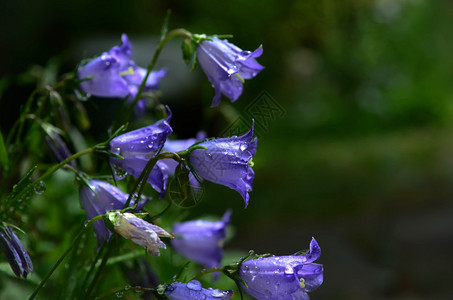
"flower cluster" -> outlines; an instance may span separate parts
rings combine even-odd
[[[86,293],[79,298],[88,298],[100,273],[107,262],[123,261],[127,255],[121,255],[108,261],[112,248],[111,238],[121,236],[144,248],[150,256],[158,257],[170,242],[171,250],[179,253],[184,259],[176,255],[174,261],[187,259],[196,262],[195,268],[205,268],[190,281],[186,275],[175,274],[172,282],[143,288],[159,297],[164,297],[175,300],[186,299],[226,300],[232,297],[234,291],[209,288],[203,288],[202,283],[195,280],[209,273],[214,273],[213,282],[221,274],[228,276],[250,295],[258,299],[308,299],[308,293],[320,286],[323,280],[323,266],[314,262],[320,257],[321,249],[313,238],[309,250],[299,254],[284,256],[263,256],[248,260],[242,259],[222,268],[227,227],[231,224],[232,211],[228,209],[220,220],[210,221],[195,219],[183,221],[184,215],[176,205],[174,199],[165,198],[168,191],[184,200],[190,188],[194,193],[201,191],[201,184],[206,181],[225,186],[236,191],[248,206],[254,179],[253,160],[257,151],[257,139],[254,135],[255,122],[244,135],[208,139],[205,133],[201,133],[195,138],[185,140],[171,139],[173,129],[171,125],[172,115],[170,108],[166,106],[166,116],[153,123],[132,123],[133,130],[122,132],[126,125],[122,126],[105,141],[75,154],[71,154],[63,138],[72,137],[43,118],[33,117],[39,123],[46,134],[45,138],[52,154],[60,163],[51,168],[38,179],[39,184],[53,172],[62,167],[75,173],[80,187],[80,199],[88,221],[71,246],[57,262],[56,267],[84,235],[84,230],[92,225],[98,242],[97,256],[93,261],[83,285],[91,281],[90,286],[76,286]],[[255,60],[263,54],[262,45],[253,51],[245,51],[227,41],[214,36],[198,35],[179,29],[169,33],[161,39],[155,56],[146,70],[138,66],[132,59],[132,46],[126,34],[121,37],[122,43],[79,67],[76,78],[70,77],[71,82],[80,85],[76,92],[71,85],[71,92],[97,97],[122,98],[129,106],[127,118],[135,105],[137,119],[147,110],[146,101],[151,100],[149,92],[156,91],[160,80],[165,76],[165,70],[153,72],[154,64],[164,44],[178,33],[197,47],[195,52],[188,51],[199,63],[215,90],[212,106],[219,105],[222,94],[234,102],[242,95],[244,80],[253,78],[265,68]],[[13,271],[18,277],[25,278],[33,271],[33,265],[27,252],[9,225],[2,220],[0,227],[0,244]],[[94,179],[82,171],[83,163],[77,164],[72,160],[89,153],[104,155],[113,172],[115,185],[99,179]],[[14,188],[15,192],[7,201],[22,201],[30,189],[33,168]],[[153,204],[150,197],[141,196],[153,193],[170,202],[162,212],[147,218],[150,214],[145,207]],[[167,223],[161,218],[168,210],[182,222]],[[33,298],[56,268],[52,268],[31,298]],[[20,141],[24,124],[17,125],[18,134],[15,140]],[[2,202],[0,206],[2,219],[10,207],[4,208]],[[119,116],[112,124],[109,130],[121,123]],[[172,227],[172,232],[168,232],[159,225]],[[4,161],[9,158],[0,153],[0,159]],[[97,178],[106,178],[105,174],[96,174]],[[0,152],[8,148],[1,144]],[[70,145],[76,147],[77,143],[73,141]],[[183,283],[178,278],[186,278]]]

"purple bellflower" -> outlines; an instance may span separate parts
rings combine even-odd
[[[146,73],[146,69],[137,66],[131,58],[132,54],[132,46],[126,34],[122,34],[122,44],[113,48],[79,68],[78,73],[78,79],[83,80],[80,84],[81,89],[85,92],[94,96],[100,97],[119,98],[128,97],[128,101],[132,101],[135,97],[141,84],[145,77]],[[146,82],[144,91],[156,90],[160,80],[165,76],[166,70],[159,70],[161,71],[151,72]],[[139,109],[144,109],[145,103],[141,99],[138,105]]]
[[[48,129],[47,134],[45,137],[46,143],[51,151],[52,154],[58,162],[61,162],[72,155],[62,137],[58,134],[56,130],[49,130]],[[75,161],[69,161],[71,162],[67,163],[73,167],[75,167]]]
[[[165,293],[169,298],[171,300],[188,300],[186,299],[195,300],[228,300],[232,295],[234,291],[228,290],[224,291],[219,289],[215,289],[209,288],[207,289],[203,288],[200,282],[196,280],[192,280],[187,283],[175,282],[167,286]]]
[[[253,137],[254,124],[249,132],[240,137],[232,136],[234,137],[212,139],[198,144],[208,149],[197,149],[191,152],[189,161],[200,178],[219,184],[224,185],[239,192],[245,201],[246,206],[248,205],[249,197],[248,191],[252,190],[252,185],[254,177],[252,158],[256,153],[257,143],[257,139]]]
[[[199,45],[197,51],[197,58],[202,68],[215,89],[215,95],[212,103],[212,107],[218,106],[222,94],[229,98],[232,102],[236,101],[241,94],[243,89],[243,83],[244,79],[250,79],[256,76],[264,67],[257,62],[255,58],[261,56],[263,52],[262,45],[252,52],[243,50],[225,40],[221,40],[214,36],[211,40],[203,40]]]
[[[98,180],[90,180],[89,183],[91,187],[85,186],[82,187],[80,195],[82,204],[86,212],[88,220],[97,216],[105,214],[111,210],[119,210],[123,209],[128,199],[129,195],[124,193],[116,187],[106,182]],[[95,233],[99,244],[104,240],[108,241],[112,234],[109,229],[107,229],[103,220],[99,220],[93,223]],[[140,210],[147,203],[147,199],[143,201],[139,201],[136,210]],[[134,206],[134,202],[132,199],[130,206]]]
[[[125,159],[111,157],[110,162],[113,166],[121,169],[133,176],[139,178],[149,160],[154,157],[163,146],[167,138],[171,134],[172,130],[169,124],[171,113],[167,118],[159,121],[152,125],[129,132],[114,138],[110,143],[110,152],[121,156]],[[168,167],[165,163],[158,161],[151,171],[150,175],[147,180],[155,190],[159,192],[161,197],[165,196],[165,191],[168,180],[168,176],[169,172]]]
[[[148,253],[153,256],[160,256],[160,248],[166,249],[166,245],[158,237],[164,237],[173,238],[173,236],[160,227],[147,222],[130,213],[122,213],[115,211],[108,214],[109,219],[112,223],[116,232],[125,238],[129,239],[135,243],[146,248]]]
[[[182,255],[190,259],[199,263],[207,268],[219,267],[223,256],[223,245],[226,234],[226,226],[230,223],[231,211],[227,211],[220,221],[214,222],[199,220],[180,223],[176,223],[173,228],[173,233],[175,234],[175,238],[170,242],[175,250]]]
[[[307,292],[311,292],[320,286],[323,281],[323,266],[320,264],[312,263],[321,255],[321,250],[314,237],[310,244],[310,249],[306,254],[300,255],[283,256],[261,257],[243,262],[240,268],[239,275],[249,287],[242,286],[243,290],[257,299],[270,300],[278,299],[285,300],[309,299]]]
[[[15,234],[12,228],[8,226],[0,229],[0,243],[2,247],[6,257],[12,269],[16,276],[21,277],[25,279],[29,273],[33,272],[33,265],[31,260],[27,252]]]

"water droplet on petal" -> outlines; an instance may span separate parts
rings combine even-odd
[[[291,266],[287,266],[285,269],[285,275],[290,275],[294,274],[294,270]]]
[[[187,288],[192,290],[199,291],[203,288],[202,287],[200,282],[195,280],[193,280],[187,283]]]
[[[115,165],[113,165],[113,170],[115,177],[117,180],[121,180],[125,178],[128,175],[126,171],[122,170],[122,169]]]
[[[36,183],[35,182],[34,189],[35,193],[39,195],[43,194],[45,192],[46,188],[45,182],[44,181],[40,181]]]
[[[212,297],[217,298],[224,297],[226,294],[227,293],[219,289],[214,289],[213,291],[212,289],[211,295]]]
[[[242,151],[245,151],[247,148],[247,144],[243,143],[245,144],[241,144],[240,146],[240,150]]]

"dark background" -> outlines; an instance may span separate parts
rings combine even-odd
[[[236,236],[225,246],[230,250],[265,252],[283,255],[307,248],[312,235],[316,238],[324,252],[318,262],[325,264],[324,284],[311,295],[312,299],[448,299],[453,293],[453,201],[453,126],[453,41],[450,33],[453,23],[453,2],[445,0],[433,1],[414,0],[276,1],[121,1],[117,0],[101,1],[19,1],[1,1],[0,8],[0,122],[2,132],[7,132],[19,113],[19,109],[35,86],[37,75],[71,72],[80,60],[100,53],[119,43],[121,33],[128,33],[134,48],[134,61],[145,67],[151,58],[166,11],[172,9],[170,28],[184,27],[191,32],[213,34],[233,34],[231,41],[243,49],[253,50],[263,43],[264,55],[258,60],[267,68],[254,79],[246,82],[243,95],[233,106],[224,98],[219,108],[208,109],[214,91],[200,70],[190,73],[180,57],[178,42],[168,44],[157,66],[169,68],[168,76],[163,80],[161,101],[174,109],[173,128],[180,138],[190,137],[203,128],[211,135],[221,135],[244,122],[249,124],[252,114],[257,122],[258,151],[254,161],[256,175],[249,206],[245,210],[241,197],[224,187],[207,183],[200,204],[189,212],[189,218],[205,214],[220,215],[231,206]],[[264,116],[249,113],[259,106],[264,110]],[[104,128],[92,124],[92,131],[106,132]],[[276,110],[262,107],[263,99]],[[56,234],[64,229],[54,228]]]

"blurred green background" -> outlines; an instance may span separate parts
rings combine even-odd
[[[28,1],[3,1],[0,5],[0,105],[0,127],[5,133],[19,114],[19,107],[34,87],[30,74],[42,70],[35,65],[49,66],[61,73],[72,71],[80,59],[98,54],[119,43],[121,33],[128,33],[134,48],[134,61],[145,67],[152,55],[166,11],[172,9],[170,28],[184,27],[191,32],[213,34],[233,34],[231,41],[243,49],[253,50],[263,43],[264,53],[258,60],[267,68],[254,79],[246,82],[243,95],[233,106],[224,98],[220,107],[208,109],[214,91],[200,70],[190,73],[181,59],[178,42],[169,43],[157,65],[168,68],[168,75],[163,81],[161,102],[170,105],[174,112],[172,124],[178,137],[187,138],[204,128],[211,136],[222,135],[235,121],[250,123],[250,108],[259,106],[263,97],[278,109],[278,114],[264,108],[265,118],[256,117],[259,150],[254,160],[256,177],[248,209],[238,194],[222,186],[206,183],[201,204],[188,211],[188,219],[203,215],[222,215],[227,208],[233,208],[235,234],[225,249],[245,252],[252,248],[259,253],[290,254],[307,247],[312,236],[316,238],[324,252],[318,262],[325,264],[324,284],[310,295],[312,299],[448,299],[453,293],[453,187],[453,38],[453,1],[398,0],[290,1],[128,1]],[[56,226],[47,238],[57,240],[65,229],[63,211],[79,220],[85,216],[78,206],[76,189],[70,182],[67,188],[51,192],[51,182],[47,190],[34,204],[37,216],[33,219],[43,222],[46,201],[58,202],[62,206],[51,208]],[[108,126],[94,121],[90,130],[104,137]],[[32,249],[52,249],[53,243],[41,245],[35,240]],[[52,260],[35,264],[48,269]],[[9,280],[9,291],[19,282]]]

